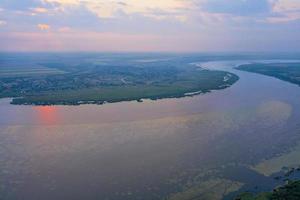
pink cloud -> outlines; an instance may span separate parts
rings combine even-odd
[[[30,9],[35,13],[47,13],[48,11],[46,8],[38,7]]]
[[[62,27],[57,30],[60,32],[70,32],[72,29],[69,27]]]
[[[44,31],[45,30],[49,30],[50,29],[50,25],[46,24],[38,24],[37,26],[40,30]]]
[[[199,47],[198,43],[194,41],[195,38],[199,38],[199,36],[178,36],[164,35],[166,36],[147,34],[123,34],[108,32],[77,32],[73,31],[65,32],[54,31],[52,32],[43,33],[31,32],[15,32],[7,34],[4,33],[0,34],[0,39],[7,42],[0,47],[0,49],[8,51],[141,51],[145,52],[150,51],[190,51],[197,50]]]

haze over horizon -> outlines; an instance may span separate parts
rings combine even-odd
[[[220,51],[226,52],[233,51],[270,51],[275,52],[300,50],[300,0],[167,0],[30,0],[0,0],[0,51],[100,51],[175,52]]]

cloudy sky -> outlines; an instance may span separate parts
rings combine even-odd
[[[233,51],[300,51],[300,0],[0,0],[0,51],[174,51],[178,52]]]

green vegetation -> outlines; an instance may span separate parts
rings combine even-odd
[[[6,61],[8,66],[13,64],[13,67],[9,70],[0,65],[0,70],[6,76],[0,74],[0,97],[15,97],[12,102],[14,104],[33,104],[38,105],[61,104],[66,104],[75,105],[87,103],[101,104],[105,102],[115,102],[133,100],[140,100],[144,98],[154,99],[189,96],[214,90],[226,88],[234,83],[238,80],[237,76],[229,72],[205,70],[175,58],[171,59],[161,59],[148,58],[148,62],[141,62],[141,58],[117,55],[103,57],[80,55],[66,55],[61,58],[54,58],[50,56],[46,56],[35,61],[35,57],[23,61],[27,67],[22,67],[18,61],[19,57]]]
[[[245,193],[240,195],[235,199],[238,200],[296,200],[300,199],[300,181],[289,181],[288,184],[285,185],[276,189],[275,189],[271,192],[259,193],[261,194],[256,195],[249,193]]]
[[[300,86],[300,63],[275,63],[263,64],[261,63],[259,64],[255,63],[257,64],[252,64],[242,65],[238,67],[237,68],[237,69],[245,71],[257,73],[270,76],[275,77],[281,80],[296,84]]]
[[[22,68],[0,68],[0,78],[16,77],[21,76],[19,77],[30,76],[35,76],[46,75],[50,75],[63,74],[64,72],[57,69],[53,69],[44,67],[38,67],[34,68],[30,68],[26,69]]]
[[[270,200],[271,194],[272,193],[261,193],[257,195],[255,195],[251,193],[244,193],[240,195],[234,200]]]

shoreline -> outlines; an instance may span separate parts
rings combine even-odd
[[[72,103],[66,102],[48,103],[44,102],[34,103],[14,103],[13,101],[16,99],[21,99],[24,97],[4,97],[0,99],[10,99],[10,100],[9,104],[18,106],[70,106],[91,105],[100,105],[117,103],[126,102],[137,102],[141,103],[145,100],[149,100],[154,101],[165,99],[176,99],[188,97],[192,97],[200,95],[202,95],[216,91],[222,90],[230,87],[234,84],[239,80],[239,78],[236,74],[236,80],[231,84],[227,84],[218,86],[218,88],[205,91],[199,90],[195,92],[186,92],[182,94],[174,95],[161,96],[151,97],[145,97],[129,99],[120,100],[102,101],[92,100],[86,101],[82,100]]]

